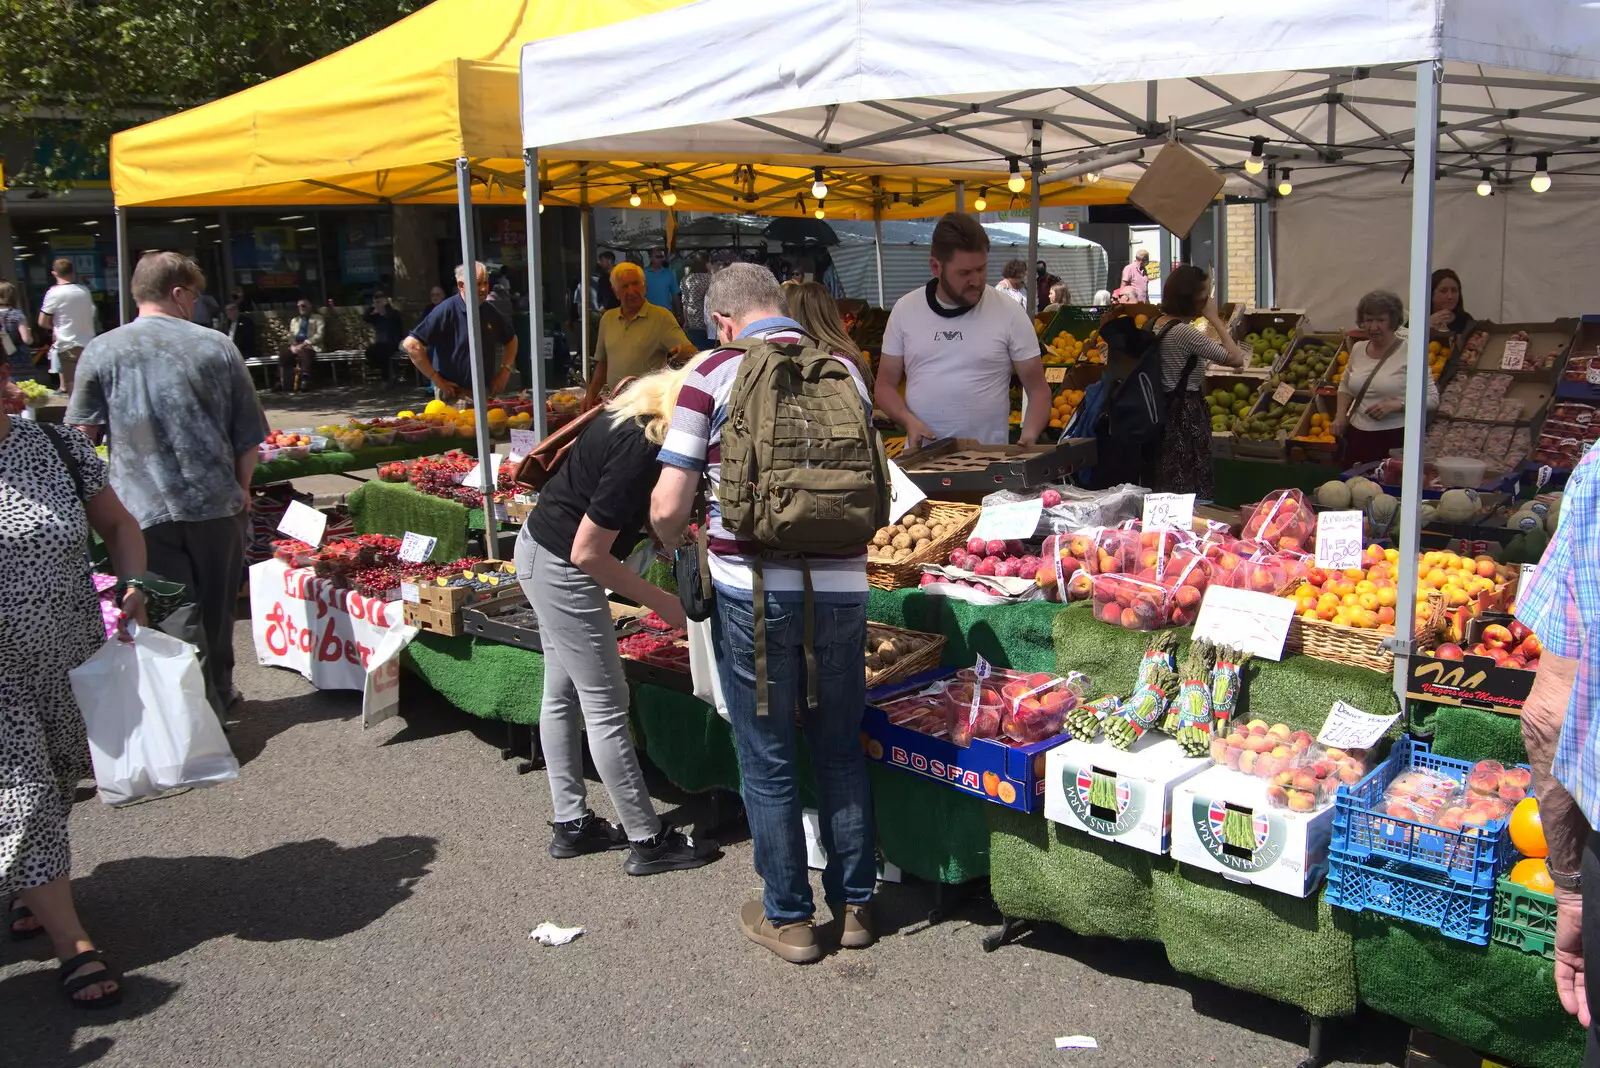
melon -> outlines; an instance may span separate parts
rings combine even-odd
[[[1372,529],[1374,537],[1386,537],[1396,522],[1399,510],[1400,499],[1385,493],[1381,493],[1366,504],[1366,515]]]
[[[1437,514],[1437,505],[1432,501],[1424,501],[1419,508],[1419,525],[1424,528],[1433,522]]]
[[[1542,528],[1543,520],[1540,516],[1524,505],[1507,518],[1505,525],[1507,529],[1525,532]]]
[[[1338,480],[1330,480],[1319,486],[1315,492],[1315,500],[1318,505],[1333,510],[1340,510],[1349,509],[1351,502],[1351,493],[1346,483]]]
[[[1346,483],[1349,493],[1351,506],[1355,508],[1365,508],[1370,501],[1384,492],[1378,484],[1367,478],[1358,476]]]
[[[1437,515],[1443,522],[1466,523],[1471,521],[1477,513],[1477,497],[1473,491],[1465,489],[1451,489],[1442,494],[1437,504]]]

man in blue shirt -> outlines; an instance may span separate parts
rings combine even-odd
[[[680,283],[676,274],[666,263],[666,251],[661,248],[651,249],[649,266],[645,268],[646,298],[648,303],[671,310],[676,318],[682,322],[682,313]]]
[[[441,400],[452,401],[473,393],[464,265],[456,268],[457,293],[434,307],[403,341],[403,347],[417,370],[431,381]],[[476,295],[480,308],[480,355],[489,397],[504,391],[515,363],[518,344],[512,325],[501,311],[488,301],[489,282],[485,265],[475,263]],[[498,365],[493,362],[497,344],[503,347]],[[436,355],[437,367],[429,360],[430,349]]]

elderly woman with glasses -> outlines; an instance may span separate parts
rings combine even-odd
[[[1356,313],[1357,324],[1366,337],[1353,345],[1337,396],[1333,432],[1343,443],[1344,462],[1349,466],[1384,459],[1403,446],[1406,396],[1406,359],[1404,338],[1397,333],[1406,316],[1400,297],[1386,291],[1372,291],[1359,300]],[[1429,413],[1439,405],[1438,388],[1429,376],[1425,401]]]

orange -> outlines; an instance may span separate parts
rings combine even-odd
[[[1554,884],[1549,874],[1546,862],[1543,858],[1528,858],[1520,861],[1513,867],[1507,877],[1512,881],[1518,883],[1531,890],[1546,894],[1554,894]]]
[[[1513,844],[1526,858],[1545,858],[1548,854],[1548,847],[1544,834],[1537,800],[1531,796],[1519,802],[1513,810],[1510,821],[1510,833]]]
[[[998,791],[998,800],[1002,803],[1008,805],[1015,804],[1017,797],[1017,793],[1015,788],[1011,782],[1003,779],[999,784]],[[1548,876],[1546,878],[1548,882]]]
[[[986,771],[982,777],[982,782],[984,791],[988,796],[993,797],[997,795],[1000,781],[998,775],[991,771]]]

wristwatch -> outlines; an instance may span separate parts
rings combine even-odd
[[[1548,872],[1555,887],[1562,890],[1573,892],[1580,891],[1582,887],[1582,879],[1581,872],[1569,873],[1563,873],[1547,866]]]
[[[115,603],[120,604],[129,589],[136,589],[148,595],[148,587],[142,578],[132,577],[119,580],[114,588],[114,597]]]

